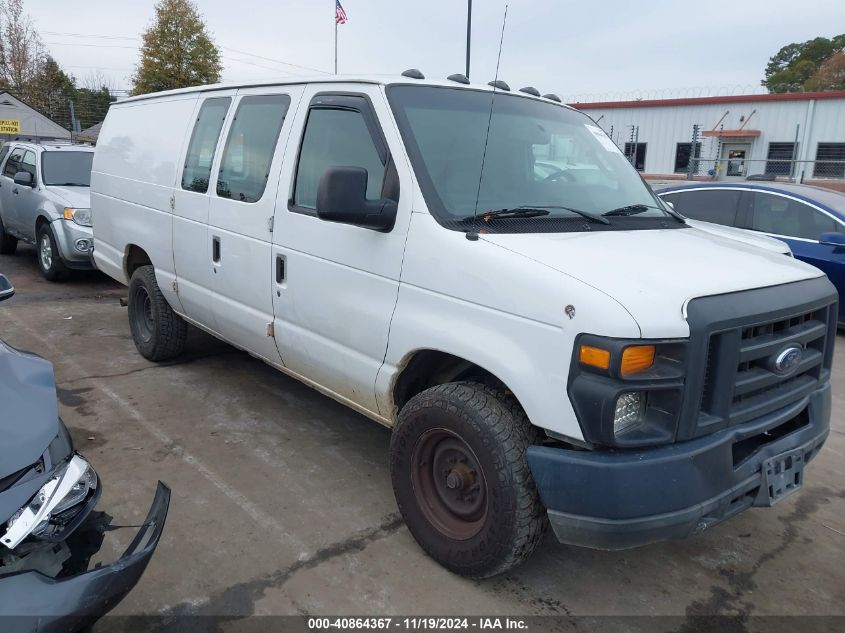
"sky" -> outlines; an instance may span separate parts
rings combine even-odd
[[[556,92],[569,101],[693,96],[758,92],[767,60],[784,44],[845,32],[845,3],[841,0],[711,0],[707,2],[599,0],[509,0],[499,74],[513,88],[532,85],[544,92]],[[244,81],[272,77],[309,76],[332,71],[334,55],[334,0],[195,0],[213,38],[222,49],[225,81]],[[338,28],[339,74],[397,74],[413,66],[432,78],[465,71],[466,0],[341,0],[349,21]],[[153,0],[25,0],[25,5],[49,50],[65,71],[83,81],[97,72],[107,78],[113,88],[127,89],[138,58],[139,37],[153,19]],[[494,79],[506,0],[474,0],[471,78],[478,83]]]

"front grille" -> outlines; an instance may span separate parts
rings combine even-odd
[[[701,351],[692,354],[690,371],[701,378],[687,382],[693,393],[687,393],[691,423],[680,429],[680,436],[694,437],[755,420],[803,399],[828,379],[837,319],[837,300],[829,295],[812,299],[808,297],[791,310],[782,308],[755,314],[735,314],[727,319],[706,324],[691,336],[693,345]],[[775,372],[774,361],[780,353],[794,345],[802,349],[801,359],[793,369],[783,374]],[[702,316],[709,313],[710,318],[729,307],[731,295],[721,295],[717,304],[715,297],[695,300],[700,302]],[[737,302],[743,302],[743,293],[734,293]],[[768,301],[777,301],[777,297],[769,294]],[[788,296],[780,299],[789,306]],[[751,301],[747,308],[752,308],[755,302]],[[762,293],[767,289],[752,292]]]
[[[727,426],[744,423],[802,398],[815,389],[821,378],[830,308],[826,307],[811,312],[772,321],[751,324],[711,335],[709,342],[700,415],[705,428],[716,420],[727,421]],[[792,344],[803,348],[802,358],[797,367],[785,376],[775,373],[771,368],[772,357]]]

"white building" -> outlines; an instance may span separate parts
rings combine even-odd
[[[56,123],[47,116],[40,112],[6,91],[0,91],[0,143],[7,141],[46,141],[65,140],[70,141],[71,135],[69,131]]]
[[[836,92],[724,96],[711,97],[571,104],[590,115],[611,137],[647,179],[701,178],[743,179],[749,176],[810,181],[824,180],[827,186],[845,189],[845,90]]]

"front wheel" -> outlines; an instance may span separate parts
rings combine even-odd
[[[131,333],[137,349],[148,360],[156,362],[167,360],[177,356],[183,351],[187,335],[187,324],[179,315],[174,312],[161,292],[156,280],[154,269],[152,265],[138,267],[132,275],[129,286],[128,313]]]
[[[526,448],[538,440],[536,429],[530,423],[515,398],[498,389],[473,382],[458,382],[433,387],[413,397],[402,409],[391,440],[391,475],[397,503],[411,533],[424,550],[439,563],[455,573],[474,578],[488,577],[507,571],[528,557],[539,543],[547,525],[547,519],[527,462]]]
[[[45,222],[39,228],[37,232],[37,245],[39,270],[47,281],[60,281],[66,279],[69,275],[70,271],[62,260],[58,246],[52,230],[49,224]]]

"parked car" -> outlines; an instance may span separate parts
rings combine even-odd
[[[0,463],[0,619],[4,633],[47,631],[72,631],[84,629],[117,605],[138,582],[159,542],[166,519],[171,490],[160,481],[152,506],[141,528],[118,562],[89,569],[90,559],[99,551],[112,517],[95,509],[103,486],[92,465],[75,451],[69,432],[58,415],[53,370],[49,362],[33,354],[14,349],[0,340]],[[15,291],[5,276],[0,275],[0,302],[11,297]]]
[[[14,254],[19,240],[36,245],[40,272],[50,281],[58,281],[66,278],[72,269],[91,269],[90,252],[93,244],[90,215],[90,174],[94,148],[82,145],[43,145],[35,143],[11,142],[0,148],[0,254]]]
[[[835,336],[836,291],[821,271],[789,257],[692,227],[659,200],[604,132],[580,111],[530,94],[404,76],[197,87],[131,98],[111,105],[99,136],[92,174],[94,257],[98,268],[128,286],[129,327],[140,354],[157,362],[180,354],[190,322],[392,429],[390,468],[396,501],[411,533],[427,553],[449,569],[474,578],[504,572],[532,553],[549,522],[560,541],[612,550],[696,534],[751,506],[769,506],[800,487],[806,464],[829,435],[831,358]],[[582,172],[596,172],[596,179],[552,178],[534,169],[535,156],[550,156],[549,146],[571,148]]]
[[[661,198],[672,203],[677,211],[690,218],[753,231],[776,237],[788,244],[796,258],[817,267],[826,273],[841,295],[845,290],[845,194],[814,186],[779,183],[754,184],[748,183],[703,183],[663,188],[657,192]],[[840,303],[838,321],[840,326],[845,326],[845,303]]]

